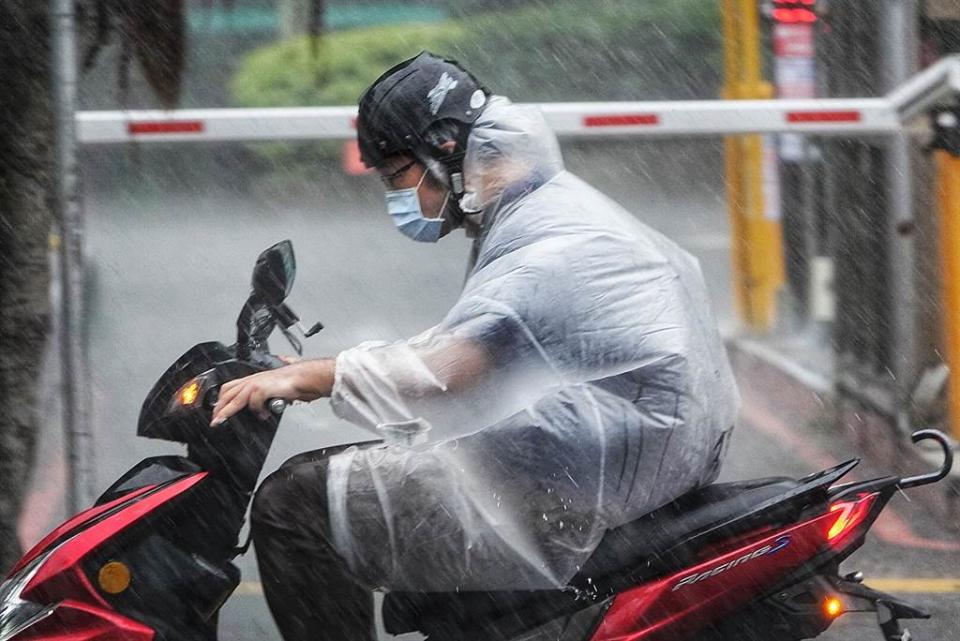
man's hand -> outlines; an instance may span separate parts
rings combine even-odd
[[[331,358],[296,362],[277,369],[262,372],[226,383],[221,388],[217,403],[214,408],[211,426],[217,426],[243,409],[248,408],[263,419],[270,415],[265,405],[268,400],[277,398],[289,401],[310,401],[329,395],[334,381],[334,362]]]

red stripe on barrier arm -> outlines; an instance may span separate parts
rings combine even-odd
[[[625,114],[598,116],[585,116],[583,122],[584,126],[589,127],[620,126],[646,126],[659,124],[659,115],[651,113],[641,113],[637,114]]]
[[[832,122],[859,122],[862,117],[860,111],[798,111],[798,112],[787,112],[787,121],[791,123]]]
[[[128,123],[128,133],[132,135],[153,134],[192,133],[203,133],[205,124],[201,121],[142,121]]]

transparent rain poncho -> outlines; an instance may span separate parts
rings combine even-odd
[[[696,260],[563,168],[558,143],[538,111],[495,96],[487,105],[470,135],[465,165],[467,193],[462,204],[482,218],[462,296],[439,325],[404,343],[366,343],[338,355],[332,405],[339,416],[382,433],[388,444],[367,449],[352,448],[330,459],[327,487],[334,544],[355,573],[373,587],[426,591],[562,588],[576,574],[608,529],[621,525],[716,477],[727,437],[734,424],[738,396]]]

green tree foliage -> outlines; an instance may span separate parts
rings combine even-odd
[[[547,7],[535,5],[508,12],[478,14],[464,19],[428,24],[403,24],[327,34],[316,57],[304,39],[290,40],[252,52],[240,66],[232,87],[236,104],[247,107],[354,104],[362,90],[388,67],[424,49],[459,59],[488,83],[494,91],[522,100],[603,100],[714,97],[720,82],[720,24],[716,4],[693,0],[648,0],[642,3],[625,0],[570,0]]]
[[[242,64],[232,84],[232,91],[237,104],[246,107],[262,107],[355,104],[362,90],[391,66],[425,48],[443,51],[455,48],[464,35],[464,27],[460,22],[448,21],[440,23],[395,25],[345,31],[326,35],[315,51],[307,37],[296,38],[251,53]]]
[[[251,52],[240,65],[231,87],[235,104],[245,107],[332,105],[354,105],[365,87],[391,66],[425,49],[460,60],[494,91],[520,101],[549,101],[679,99],[715,97],[720,84],[721,32],[717,4],[697,0],[568,0],[547,5],[530,1],[511,11],[478,13],[438,23],[410,23],[329,33],[315,53],[304,38],[295,38]],[[280,180],[284,188],[299,182],[305,172],[315,172],[316,164],[339,155],[339,144],[273,144],[254,146],[269,167],[282,166],[283,172],[273,172],[269,180]]]

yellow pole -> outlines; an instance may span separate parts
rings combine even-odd
[[[725,169],[726,193],[730,222],[731,243],[734,292],[739,316],[742,321],[749,324],[750,312],[750,302],[748,234],[743,213],[744,198],[741,188],[743,184],[741,140],[734,136],[727,136],[724,141],[725,147]],[[722,0],[722,7],[724,54],[724,70],[725,84],[722,90],[722,98],[729,100],[739,98],[740,57],[739,24],[736,0]]]
[[[743,97],[760,98],[772,96],[772,90],[769,84],[762,82],[758,2],[754,0],[739,0],[739,25],[741,32],[740,41],[741,39],[742,72],[741,81],[743,85]]]
[[[734,99],[738,97],[736,93],[739,76],[739,24],[736,0],[722,0],[722,14],[724,49],[724,71],[725,85],[722,91],[724,99]]]
[[[950,372],[947,393],[948,422],[953,437],[960,439],[960,159],[948,151],[941,150],[936,152],[937,162],[937,180],[940,220],[940,250],[943,285],[942,320],[945,356]]]
[[[764,179],[764,142],[759,135],[726,138],[725,163],[728,207],[730,215],[733,252],[734,286],[741,318],[746,326],[755,331],[768,331],[774,324],[777,294],[784,282],[782,236],[779,220],[769,219],[765,214],[763,193]],[[759,14],[756,0],[723,0],[724,55],[725,83],[723,94],[726,99],[763,99],[773,97],[773,87],[762,79]]]

